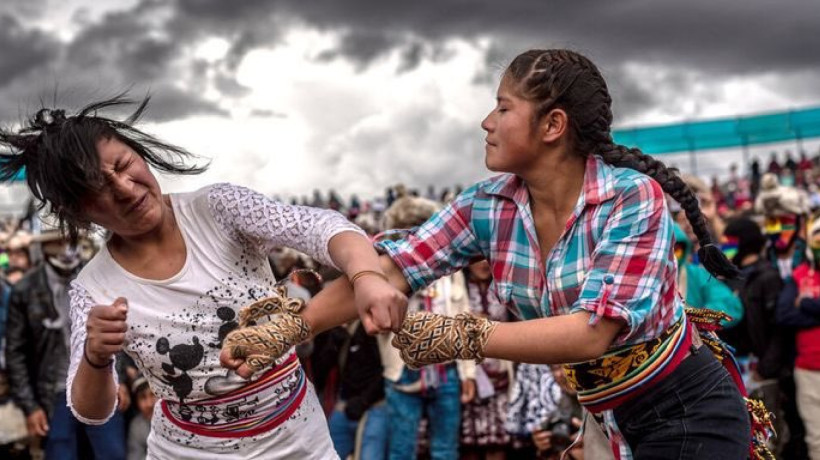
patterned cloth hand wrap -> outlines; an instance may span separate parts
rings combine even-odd
[[[464,313],[451,317],[425,312],[418,312],[407,316],[400,331],[393,338],[392,345],[399,350],[403,361],[412,369],[417,369],[426,365],[448,362],[457,359],[473,359],[479,362],[484,358],[483,352],[487,342],[497,323],[487,319]]]
[[[263,369],[285,354],[292,347],[308,339],[311,334],[310,327],[298,313],[305,307],[304,299],[287,297],[286,287],[277,286],[277,295],[259,300],[241,309],[239,313],[239,328],[231,332],[224,340],[223,348],[229,350],[232,358],[244,358],[247,365],[255,371]],[[269,319],[267,323],[256,325],[261,319]]]

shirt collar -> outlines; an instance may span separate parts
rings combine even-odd
[[[615,175],[612,166],[607,164],[597,155],[589,155],[586,162],[584,180],[584,204],[597,205],[612,198],[615,193]],[[524,182],[519,176],[512,174],[504,174],[484,184],[483,189],[486,193],[503,197],[518,202],[523,203],[528,201],[528,193]]]

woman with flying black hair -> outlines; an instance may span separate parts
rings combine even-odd
[[[501,323],[465,314],[450,318],[423,312],[408,316],[393,342],[409,365],[418,366],[458,359],[494,358],[541,364],[566,364],[566,376],[576,389],[581,404],[603,424],[616,458],[742,459],[750,455],[750,420],[742,394],[735,382],[731,357],[710,332],[721,317],[703,312],[686,313],[676,290],[676,263],[673,251],[672,220],[665,203],[664,191],[680,203],[700,243],[700,262],[715,276],[733,277],[738,272],[711,240],[695,196],[673,170],[640,151],[613,143],[611,100],[604,78],[592,62],[578,53],[561,49],[527,51],[515,58],[505,72],[497,93],[497,105],[481,124],[486,133],[486,167],[503,174],[472,186],[405,239],[382,242],[382,265],[392,283],[405,292],[418,290],[482,257],[492,266],[494,292],[521,321]],[[315,296],[305,314],[330,319],[313,321],[314,326],[332,326],[331,314],[355,316],[349,284],[342,279]],[[358,310],[371,332],[380,328],[368,320],[371,311]],[[232,350],[223,350],[223,365],[235,368],[240,362],[227,360]],[[696,326],[704,326],[708,347],[703,347]]]
[[[228,184],[213,185],[191,193],[163,194],[150,168],[172,174],[197,174],[206,167],[185,165],[191,154],[142,132],[133,126],[148,105],[147,97],[124,122],[104,117],[99,112],[126,107],[133,102],[121,96],[87,106],[72,116],[62,110],[42,109],[19,130],[0,130],[0,145],[8,150],[0,155],[0,179],[9,180],[23,171],[33,195],[58,218],[62,230],[75,240],[80,230],[95,224],[109,230],[111,237],[73,282],[71,293],[71,355],[67,383],[68,404],[78,419],[91,425],[105,422],[115,410],[117,384],[113,356],[122,349],[133,358],[159,398],[148,443],[148,458],[326,458],[335,456],[320,405],[291,347],[277,360],[253,359],[255,373],[249,381],[218,366],[220,348],[238,326],[256,319],[239,313],[239,306],[288,306],[297,310],[304,305],[278,288],[267,257],[273,246],[292,247],[344,272],[355,282],[357,303],[363,308],[387,306],[401,312],[407,299],[383,279],[376,252],[362,231],[336,212],[283,204],[248,189]]]

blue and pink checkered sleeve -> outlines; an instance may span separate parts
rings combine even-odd
[[[480,247],[471,225],[473,201],[475,197],[475,187],[466,190],[453,201],[404,238],[397,241],[384,240],[376,245],[392,259],[401,270],[413,291],[423,288],[440,278],[466,266],[474,260],[483,256]]]
[[[593,314],[592,323],[603,317],[625,320],[629,327],[620,337],[620,341],[628,339],[635,340],[642,334],[653,334],[654,325],[665,322],[674,313],[674,283],[669,283],[668,278],[675,275],[674,260],[671,256],[672,238],[672,227],[671,218],[665,206],[664,196],[660,184],[645,176],[637,177],[619,190],[619,196],[614,200],[599,240],[592,254],[592,262],[579,296],[571,311],[588,311]]]

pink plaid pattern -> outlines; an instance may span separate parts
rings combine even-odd
[[[494,177],[470,187],[441,211],[400,241],[384,241],[378,245],[398,264],[414,291],[477,260],[485,257],[491,264],[496,295],[521,319],[568,314],[582,310],[592,312],[592,323],[603,317],[624,319],[628,325],[612,347],[639,343],[655,338],[681,317],[684,305],[675,290],[677,266],[674,256],[672,222],[660,185],[649,177],[631,169],[614,167],[592,154],[586,164],[584,187],[563,234],[548,254],[541,254],[526,187],[519,177],[507,174]]]

